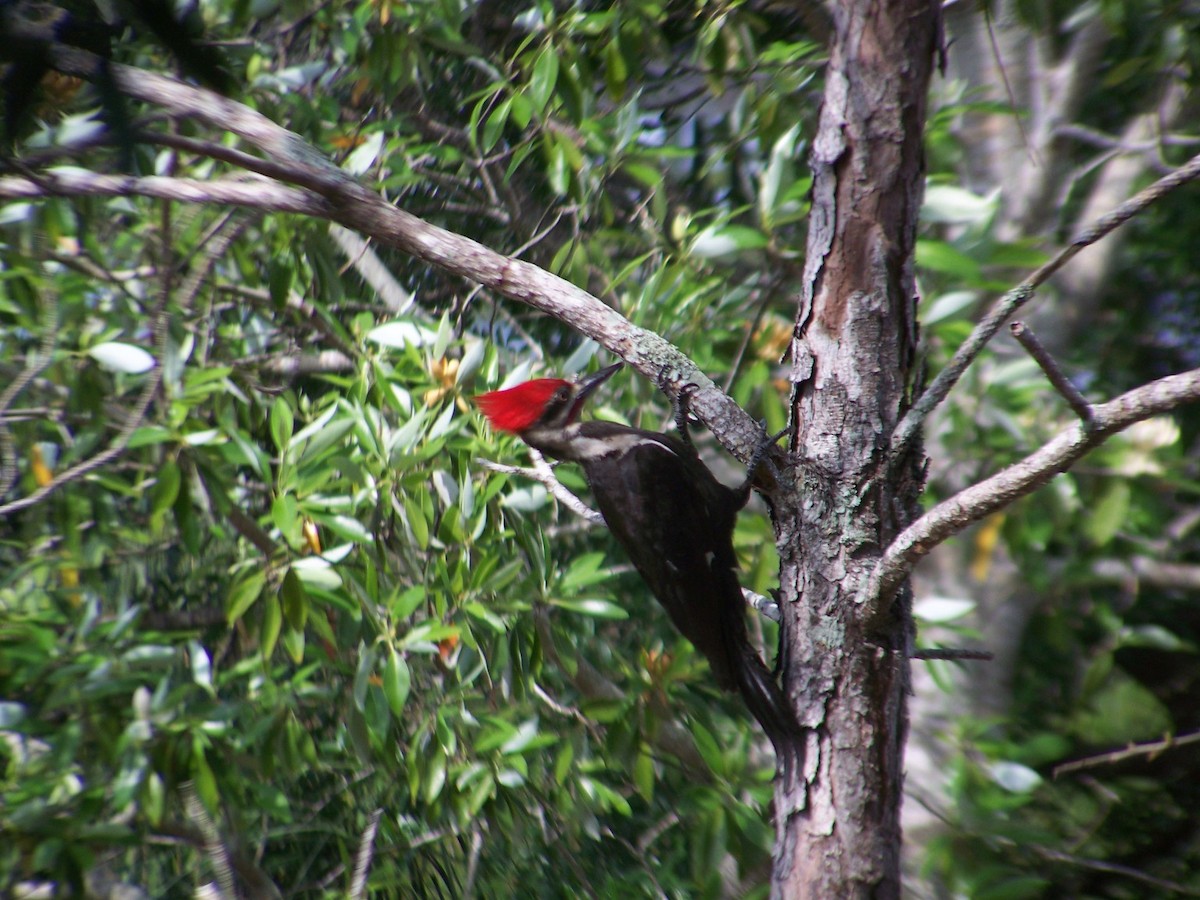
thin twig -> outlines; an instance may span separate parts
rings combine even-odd
[[[742,594],[748,605],[764,617],[776,622],[781,622],[782,617],[778,604],[773,598],[762,595],[743,587]]]
[[[332,210],[327,201],[309,190],[284,186],[266,181],[203,180],[160,176],[137,177],[133,176],[103,175],[79,170],[59,170],[52,173],[40,173],[37,178],[22,176],[0,177],[0,199],[5,200],[71,196],[90,196],[111,197],[140,196],[191,203],[229,204],[249,207],[262,211],[289,212],[329,219]]]
[[[1147,761],[1152,761],[1166,751],[1200,742],[1200,730],[1181,736],[1168,736],[1159,741],[1136,744],[1132,744],[1121,750],[1091,756],[1056,766],[1052,773],[1055,778],[1078,771],[1103,766],[1114,765],[1129,759],[1146,756]]]
[[[232,865],[228,851],[204,805],[200,800],[195,785],[191,780],[181,784],[186,815],[202,836],[206,852],[217,881],[219,894],[222,900],[234,900],[237,896]]]
[[[1091,425],[1093,413],[1091,406],[1063,372],[1051,355],[1029,327],[1024,322],[1014,322],[1009,326],[1014,337],[1038,364],[1042,369],[1053,387],[1061,394],[1087,428]]]
[[[461,895],[466,900],[470,900],[474,895],[475,884],[478,876],[479,866],[483,841],[483,836],[477,819],[471,830],[470,848],[468,859],[468,864]]]
[[[136,429],[140,426],[161,383],[163,373],[162,360],[165,355],[167,333],[165,312],[160,310],[156,313],[154,328],[159,359],[148,378],[133,408],[129,413],[109,447],[92,457],[84,460],[64,471],[47,484],[40,487],[25,497],[0,505],[0,517],[4,517],[36,504],[65,485],[81,478],[102,467],[122,454]]]
[[[563,704],[551,697],[545,689],[535,682],[531,686],[532,693],[550,709],[559,715],[587,726],[592,724],[582,712],[575,708]]]
[[[990,661],[994,660],[994,655],[991,651],[964,649],[940,648],[925,648],[914,652],[911,658],[921,660],[975,660]]]
[[[985,26],[995,62],[1000,73],[1003,82],[1010,107],[1013,112],[1013,117],[1022,141],[1036,165],[1040,167],[1044,165],[1037,148],[1030,139],[1025,127],[1020,110],[1022,105],[1018,102],[1007,72],[999,45],[995,33],[993,18],[989,8],[985,5],[983,9]]]
[[[969,525],[1045,484],[1112,435],[1137,422],[1174,409],[1183,404],[1200,400],[1200,372],[1200,368],[1149,382],[1107,403],[1094,405],[1092,426],[1074,425],[1022,460],[936,505],[894,539],[876,565],[858,601],[873,607],[869,618],[873,619],[880,614],[914,565],[940,543]]]
[[[54,320],[43,323],[45,330],[38,348],[34,353],[27,355],[24,367],[0,396],[0,497],[5,496],[17,478],[17,462],[13,439],[7,423],[14,420],[5,416],[6,411],[20,394],[50,362],[57,336],[57,305],[47,304],[46,318]]]
[[[476,459],[477,464],[497,473],[515,475],[533,480],[545,486],[556,499],[577,515],[594,524],[604,524],[603,516],[599,512],[592,509],[570,491],[556,478],[552,469],[541,454],[530,447],[530,453],[534,463],[534,468],[520,467],[501,464],[485,459]]]
[[[1200,564],[1173,563],[1141,555],[1124,560],[1110,559],[1096,561],[1092,567],[1092,574],[1100,579],[1149,585],[1154,587],[1189,591],[1200,591]]]
[[[353,877],[348,896],[354,900],[362,900],[366,897],[367,883],[373,853],[374,843],[383,811],[380,807],[370,814],[367,825],[360,838],[358,849],[355,858]]]
[[[1094,243],[1176,188],[1200,176],[1200,154],[1182,166],[1123,203],[1081,232],[1053,258],[1039,268],[1024,282],[1001,297],[955,353],[952,359],[917,399],[898,425],[891,439],[891,450],[894,457],[900,456],[918,432],[925,419],[946,397],[962,375],[1006,320],[1032,298],[1037,288],[1053,275],[1084,248]]]
[[[1052,861],[1065,863],[1096,871],[1119,875],[1159,888],[1177,896],[1200,896],[1200,890],[1175,882],[1153,876],[1131,867],[1103,861],[1083,858],[1045,847],[1037,847],[1036,852],[1043,857]]]
[[[498,293],[546,313],[600,342],[642,373],[673,391],[691,381],[701,386],[691,402],[693,410],[735,457],[747,461],[758,445],[758,426],[731,398],[719,391],[691,360],[661,336],[637,327],[586,291],[534,265],[498,254],[474,241],[435,226],[401,210],[333,164],[307,142],[255,110],[220,95],[153,72],[108,62],[77,48],[53,45],[48,50],[55,69],[84,78],[95,78],[102,67],[124,93],[137,100],[232,133],[253,144],[272,163],[287,167],[278,177],[306,191],[261,181],[251,186],[218,181],[209,183],[176,179],[132,178],[56,173],[48,184],[36,178],[0,178],[0,197],[82,193],[137,194],[200,202],[232,203],[264,210],[292,212],[333,220],[431,264],[484,285]]]
[[[757,304],[751,321],[747,323],[743,336],[735,355],[722,389],[727,393],[731,392],[732,387],[738,376],[746,354],[755,332],[759,328],[768,305],[772,297],[772,290],[762,289],[761,298]]]
[[[573,674],[560,657],[546,606],[539,603],[534,610],[534,621],[547,662],[568,674],[572,684],[586,701],[599,701],[609,703],[623,703],[626,699],[625,691],[598,670],[582,654],[572,655]],[[694,779],[711,779],[711,770],[697,748],[692,733],[677,720],[660,721],[656,734],[651,739],[656,748],[674,756],[686,772]],[[599,727],[592,722],[588,727],[595,731]]]

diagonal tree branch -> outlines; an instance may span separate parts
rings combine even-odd
[[[61,170],[39,173],[35,176],[9,176],[0,178],[0,200],[42,198],[62,196],[140,196],[181,202],[236,205],[267,211],[296,213],[327,218],[331,211],[329,203],[311,191],[279,185],[265,180],[246,181],[218,180],[208,181],[162,176],[147,176],[143,177],[107,175],[81,170]]]
[[[1040,267],[1024,282],[1000,298],[958,349],[950,361],[916,400],[897,426],[891,440],[892,454],[899,457],[917,434],[927,416],[943,401],[962,375],[1008,318],[1032,298],[1038,288],[1084,248],[1096,242],[1174,189],[1200,176],[1200,154],[1182,166],[1098,219],[1091,227],[1081,232],[1053,258]]]
[[[875,567],[858,601],[868,605],[872,619],[883,612],[897,589],[918,561],[939,544],[965,527],[1042,486],[1111,436],[1137,422],[1186,403],[1200,401],[1200,368],[1162,378],[1130,391],[1107,403],[1094,405],[1090,424],[1076,424],[1021,461],[941,502],[902,532],[889,546]]]
[[[298,191],[265,182],[248,185],[217,182],[215,193],[206,193],[198,183],[171,179],[132,179],[94,175],[90,178],[113,179],[105,188],[115,193],[122,184],[127,190],[189,202],[223,202],[326,218],[556,318],[611,350],[673,397],[688,382],[697,385],[690,407],[735,457],[747,462],[760,440],[760,429],[750,416],[716,386],[685,354],[661,336],[636,326],[588,292],[532,264],[504,256],[475,241],[433,225],[399,209],[336,166],[303,139],[241,103],[163,75],[124,65],[106,64],[117,87],[132,98],[241,137],[268,157],[264,161],[226,148],[205,150],[204,142],[192,141],[187,149],[207,153],[308,190]],[[56,45],[48,49],[53,64],[60,72],[84,78],[95,78],[102,60],[84,50]],[[32,186],[39,179],[0,179],[0,196],[40,196]],[[53,183],[63,193],[81,193],[84,184],[60,172]],[[772,458],[782,464],[783,450],[772,449]],[[254,191],[262,191],[266,204],[253,200]]]

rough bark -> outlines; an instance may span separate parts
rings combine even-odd
[[[776,507],[785,636],[786,689],[809,733],[805,771],[794,783],[779,782],[776,797],[779,828],[773,894],[790,897],[899,897],[900,807],[910,628],[905,594],[874,622],[855,602],[884,546],[910,521],[920,483],[920,451],[914,443],[899,461],[888,460],[887,449],[910,385],[916,341],[912,256],[923,183],[923,132],[927,87],[939,46],[939,7],[928,0],[845,0],[833,10],[834,31],[823,106],[812,158],[814,181],[807,259],[792,348],[793,418],[797,471],[795,491]]]

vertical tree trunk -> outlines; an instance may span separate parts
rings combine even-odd
[[[906,595],[880,621],[868,622],[855,599],[884,546],[911,519],[921,482],[920,450],[889,464],[886,447],[910,389],[917,337],[912,253],[923,186],[923,137],[928,83],[939,47],[939,4],[933,0],[842,0],[836,5],[823,108],[812,154],[814,181],[806,265],[792,351],[797,462],[794,494],[775,507],[780,550],[786,687],[802,723],[810,730],[804,772],[776,788],[778,834],[773,894],[788,897],[899,897],[900,812],[911,626]]]

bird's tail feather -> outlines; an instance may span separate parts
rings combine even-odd
[[[787,783],[793,783],[793,778],[801,776],[804,760],[805,736],[782,690],[756,652],[743,637],[736,649],[730,654],[734,663],[734,679],[738,690],[751,713],[761,726],[775,749],[778,769]]]

